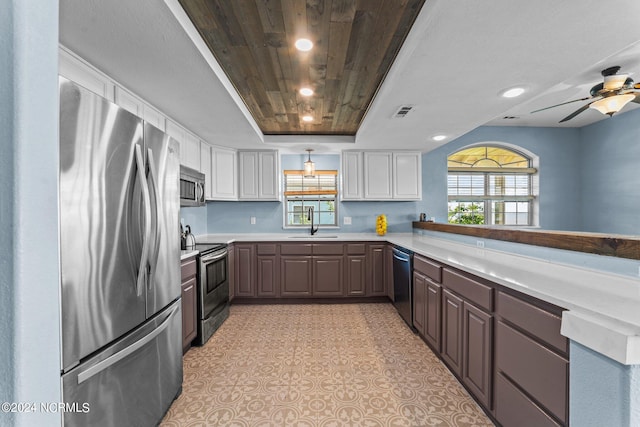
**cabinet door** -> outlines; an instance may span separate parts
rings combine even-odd
[[[235,297],[256,297],[255,262],[256,262],[254,245],[250,244],[237,244],[235,247],[235,262],[236,266],[235,275]]]
[[[257,256],[257,295],[260,297],[276,297],[278,288],[278,267],[276,256]]]
[[[212,189],[213,185],[212,172],[212,167],[211,146],[201,140],[200,145],[200,171],[205,174],[205,197],[208,201],[213,198],[213,193]]]
[[[196,277],[194,276],[182,284],[182,326],[183,348],[183,353],[189,348],[191,343],[197,334],[197,312],[196,308],[197,304],[196,281]]]
[[[392,177],[393,185],[393,198],[405,200],[421,200],[422,196],[422,192],[421,153],[409,152],[399,152],[393,154],[393,173]]]
[[[279,174],[278,159],[278,151],[265,151],[258,154],[259,173],[258,188],[258,198],[266,200],[279,200],[279,188],[278,181]]]
[[[119,106],[130,112],[138,117],[142,118],[143,111],[142,100],[126,90],[116,85],[115,90],[115,103]]]
[[[385,275],[385,245],[369,245],[368,252],[368,257],[369,287],[367,290],[367,296],[386,296]]]
[[[115,85],[108,77],[75,55],[61,47],[59,48],[59,74],[64,77],[112,102],[115,102],[114,91]]]
[[[462,379],[464,383],[472,392],[487,408],[491,408],[492,362],[492,316],[482,311],[471,304],[465,301],[463,308],[463,366]]]
[[[281,256],[281,290],[280,295],[284,297],[309,297],[312,293],[311,278],[312,267],[311,256]]]
[[[441,352],[441,301],[442,289],[440,285],[426,278],[425,281],[425,315],[424,336],[427,341],[436,351]]]
[[[341,196],[342,200],[358,200],[362,198],[363,194],[363,187],[362,152],[352,152],[346,151],[342,153],[342,191]]]
[[[232,302],[235,296],[236,279],[235,281],[236,272],[235,249],[235,245],[231,244],[233,245],[229,245],[228,249],[229,277],[228,275],[229,285],[229,300]]]
[[[463,305],[462,300],[445,289],[443,292],[442,305],[442,349],[441,356],[453,372],[460,375],[462,371],[462,345]]]
[[[239,199],[257,199],[259,191],[258,188],[258,181],[259,173],[258,169],[259,165],[257,152],[241,152],[238,153],[239,175]]]
[[[184,135],[184,139],[180,147],[181,163],[188,167],[196,170],[200,170],[200,140],[194,135],[187,131],[185,131]]]
[[[392,178],[392,153],[388,152],[365,152],[363,161],[364,167],[364,198],[376,200],[393,199]]]
[[[214,147],[212,151],[212,198],[218,200],[237,200],[238,196],[237,183],[237,156],[235,151],[219,149]]]
[[[344,293],[344,285],[343,281],[344,275],[344,270],[343,266],[344,260],[344,256],[318,256],[313,258],[313,296],[342,296]]]
[[[416,329],[421,335],[425,336],[425,316],[426,302],[425,298],[426,294],[426,281],[425,276],[417,272],[413,272],[413,316],[414,314],[413,324]]]
[[[347,295],[352,296],[364,296],[366,293],[366,255],[349,255],[347,258],[347,271],[346,275],[347,287]]]
[[[385,264],[385,284],[387,291],[387,295],[390,300],[394,302],[394,289],[393,280],[394,282],[393,273],[393,250],[391,245],[386,245],[384,250]]]

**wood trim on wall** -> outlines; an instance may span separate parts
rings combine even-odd
[[[413,221],[413,228],[472,236],[484,238],[567,250],[631,259],[640,260],[640,237],[636,237],[620,235],[610,235],[602,233],[595,233],[560,231],[526,229],[518,230],[486,226],[475,226]]]

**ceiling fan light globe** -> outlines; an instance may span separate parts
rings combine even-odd
[[[617,90],[623,87],[629,75],[623,74],[615,74],[617,75],[604,76],[604,89],[609,90]]]
[[[635,98],[635,94],[625,94],[619,95],[611,96],[595,101],[588,106],[591,108],[601,112],[603,114],[611,116],[621,110],[624,106]]]

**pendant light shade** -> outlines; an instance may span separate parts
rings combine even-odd
[[[621,110],[624,106],[635,98],[635,94],[623,94],[621,95],[609,96],[594,102],[589,105],[589,107],[597,110],[604,114],[611,116]]]
[[[304,150],[308,152],[308,160],[304,162],[304,176],[307,177],[313,177],[315,174],[315,165],[313,161],[311,161],[310,154],[313,150],[311,149]]]

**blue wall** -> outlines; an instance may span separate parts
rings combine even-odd
[[[2,149],[0,159],[0,402],[61,402],[60,363],[58,234],[58,0],[10,0],[4,2],[0,20],[0,137]],[[57,426],[61,423],[60,413],[0,413],[0,425],[30,426],[35,425]]]
[[[498,143],[515,145],[535,154],[539,159],[539,226],[546,229],[569,230],[582,230],[579,208],[580,202],[580,161],[578,157],[580,149],[579,133],[577,129],[518,127],[499,127],[485,126],[476,129],[449,143],[426,154],[423,161],[423,167],[429,170],[424,185],[424,200],[427,206],[431,206],[437,222],[447,222],[447,155],[469,145],[488,143]]]
[[[583,226],[585,231],[639,235],[640,228],[640,109],[636,109],[580,129],[581,163],[582,200]]]

